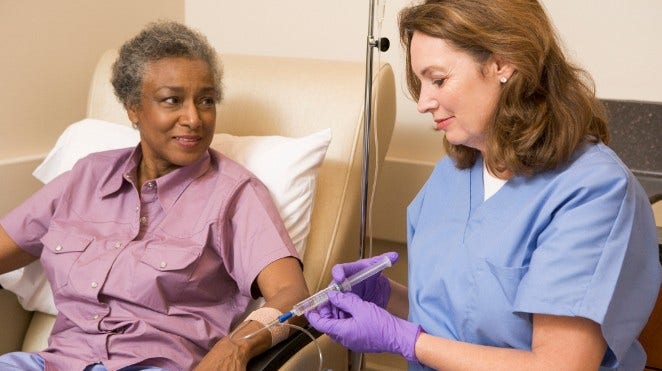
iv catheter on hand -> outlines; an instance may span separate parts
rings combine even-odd
[[[372,265],[363,269],[347,278],[341,283],[334,282],[324,289],[294,305],[290,311],[281,315],[271,323],[268,324],[264,327],[269,327],[276,324],[284,322],[294,316],[299,316],[315,308],[329,300],[328,295],[329,291],[333,290],[345,292],[350,290],[355,285],[391,266],[392,264],[390,260],[387,256],[383,255],[383,259]]]

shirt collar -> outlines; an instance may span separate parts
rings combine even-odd
[[[208,150],[195,162],[189,165],[176,169],[165,175],[154,180],[157,186],[158,198],[163,208],[167,211],[176,201],[187,187],[196,179],[208,171],[211,165],[211,158]],[[132,151],[130,155],[123,160],[121,159],[118,167],[111,167],[105,175],[99,187],[99,194],[102,199],[120,190],[122,186],[136,187],[137,175],[137,169],[143,154],[139,143]]]

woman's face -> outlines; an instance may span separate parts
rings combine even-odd
[[[216,94],[212,72],[207,64],[202,60],[179,57],[173,57],[150,62],[146,66],[143,77],[140,103],[128,111],[129,117],[137,126],[140,132],[143,157],[140,169],[148,179],[161,176],[179,167],[191,164],[198,160],[208,148],[212,140],[215,129],[216,109]]]
[[[510,66],[503,67],[493,57],[483,64],[478,63],[471,55],[454,47],[445,40],[419,32],[414,32],[410,46],[410,58],[413,71],[420,81],[421,90],[417,108],[422,113],[431,112],[437,130],[443,130],[447,139],[451,144],[467,146],[485,152],[485,129],[492,121],[501,90],[499,79],[503,76],[509,78],[512,73]]]

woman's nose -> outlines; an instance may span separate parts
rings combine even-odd
[[[182,114],[180,117],[180,124],[194,128],[198,127],[201,123],[200,115],[198,111],[198,107],[192,102],[183,105]]]
[[[417,104],[417,109],[420,113],[424,113],[429,112],[433,110],[438,107],[438,102],[431,96],[422,90],[421,91]]]

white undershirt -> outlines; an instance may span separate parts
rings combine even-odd
[[[503,179],[497,178],[488,172],[484,161],[483,163],[483,172],[484,194],[484,201],[488,199],[498,191],[507,181]]]

